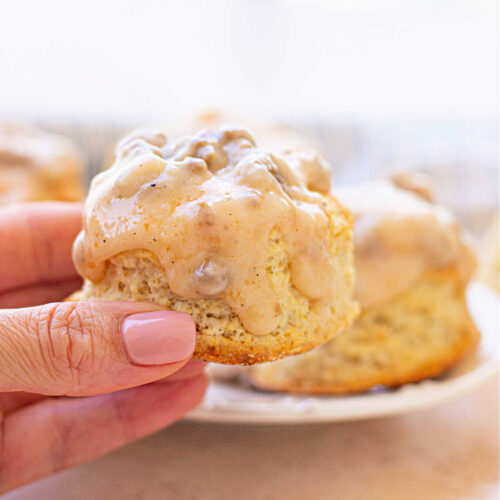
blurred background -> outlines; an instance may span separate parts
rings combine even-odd
[[[451,205],[475,233],[484,231],[498,202],[498,8],[496,0],[382,0],[375,2],[368,0],[217,0],[205,1],[117,0],[80,2],[19,0],[2,4],[0,19],[0,117],[31,120],[74,136],[90,154],[91,173],[101,167],[103,150],[123,131],[137,125],[170,124],[207,108],[227,109],[263,120],[282,121],[313,135],[334,165],[334,181],[342,182],[376,176],[389,170],[415,168],[432,171],[437,181],[439,199]]]

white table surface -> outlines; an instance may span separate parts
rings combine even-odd
[[[61,473],[7,494],[4,500],[46,499],[99,500],[110,499],[241,500],[254,499],[319,500],[335,498],[345,500],[363,499],[406,500],[499,500],[499,439],[498,382],[493,380],[476,392],[459,400],[431,409],[397,417],[352,423],[290,426],[261,426],[179,423],[159,433],[127,446],[93,462]]]

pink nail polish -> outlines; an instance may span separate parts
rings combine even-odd
[[[122,324],[122,332],[125,346],[130,359],[135,363],[142,365],[151,365],[166,364],[180,361],[190,356],[193,352],[196,340],[196,328],[192,317],[187,313],[172,311],[157,311],[151,312],[134,314],[125,318]]]

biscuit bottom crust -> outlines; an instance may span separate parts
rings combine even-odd
[[[86,281],[81,291],[71,296],[68,300],[120,300],[152,302],[168,309],[186,312],[192,315],[197,327],[197,342],[193,358],[217,363],[250,365],[279,359],[285,356],[305,352],[327,341],[344,328],[348,327],[358,310],[351,298],[353,283],[352,246],[350,228],[347,224],[332,239],[332,251],[336,268],[335,296],[327,304],[320,308],[317,304],[298,292],[291,284],[289,265],[285,244],[278,234],[271,235],[268,251],[269,255],[267,270],[281,307],[281,321],[279,327],[268,335],[256,336],[246,331],[237,316],[226,303],[219,299],[185,299],[173,293],[168,286],[165,274],[154,254],[145,250],[127,251],[108,260],[105,277],[97,283]]]
[[[425,274],[420,281],[406,291],[387,303],[365,309],[349,328],[324,345],[306,354],[252,368],[250,375],[252,383],[259,389],[300,393],[343,394],[367,390],[378,385],[393,387],[439,375],[456,363],[463,355],[477,343],[479,334],[468,312],[463,285],[454,270],[449,269]]]

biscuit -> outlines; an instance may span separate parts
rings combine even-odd
[[[352,298],[353,276],[352,216],[328,191],[330,186],[317,186],[318,178],[324,178],[325,162],[308,158],[302,163],[300,153],[272,154],[258,148],[247,130],[225,128],[215,131],[206,131],[170,142],[161,134],[133,135],[119,144],[114,165],[94,178],[85,208],[83,230],[75,243],[74,256],[77,268],[86,281],[81,291],[72,300],[128,300],[152,302],[166,308],[191,313],[198,327],[195,358],[229,364],[255,364],[306,351],[327,341],[350,323],[358,309]]]
[[[34,201],[56,200],[63,201],[77,201],[82,198],[84,191],[84,184],[83,180],[84,164],[81,154],[78,150],[68,139],[30,127],[18,124],[4,123],[0,125],[0,204],[7,204]]]
[[[338,189],[338,197],[355,213],[355,257],[356,277],[355,296],[361,304],[362,312],[349,328],[324,345],[306,354],[277,362],[262,365],[251,370],[250,377],[255,386],[262,389],[307,393],[321,393],[340,394],[366,390],[376,385],[396,386],[440,374],[460,359],[477,341],[479,335],[469,315],[465,298],[465,288],[475,268],[475,258],[458,226],[448,211],[425,200],[420,194],[400,189],[386,181],[374,181]]]
[[[493,218],[491,223],[481,240],[479,258],[479,268],[476,277],[477,280],[500,293],[500,246],[499,242],[500,226],[500,216],[498,212]]]

